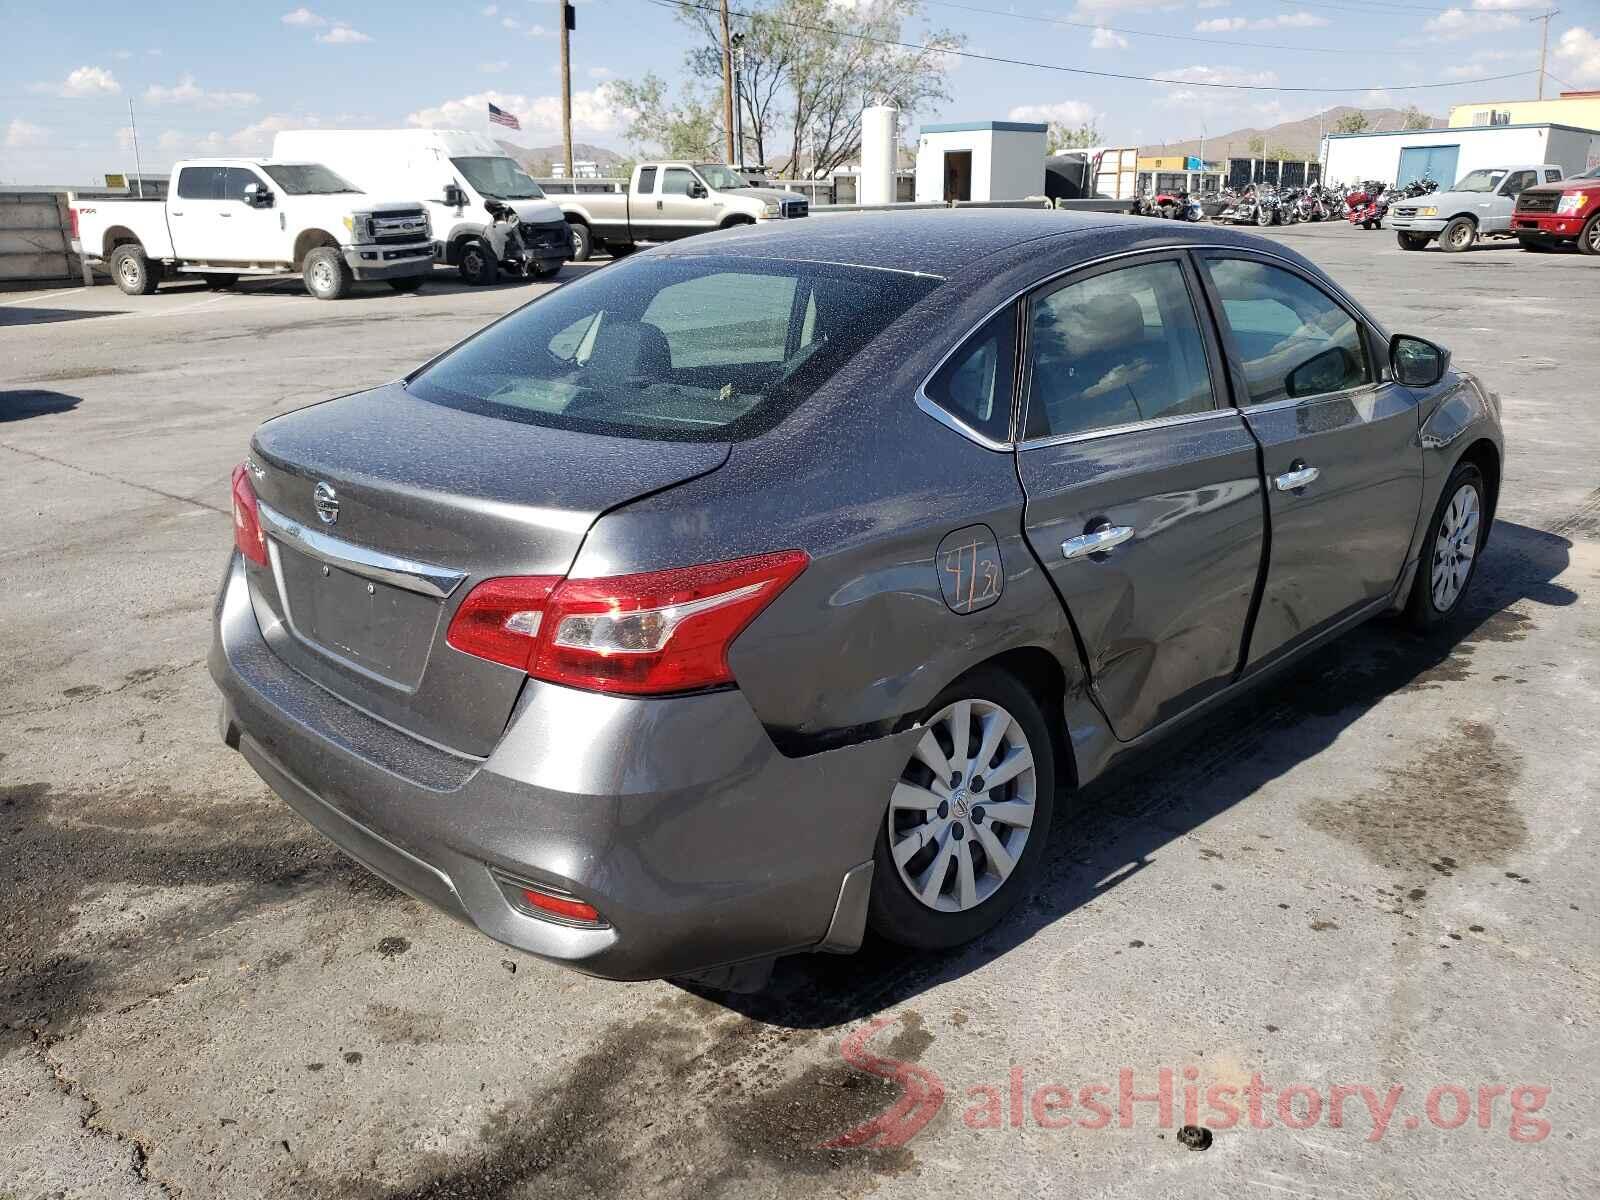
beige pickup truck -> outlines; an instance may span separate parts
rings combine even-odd
[[[724,164],[663,161],[637,164],[625,190],[550,195],[562,208],[573,235],[573,260],[584,261],[599,247],[623,251],[642,243],[664,242],[735,225],[807,216],[808,200],[798,193],[751,186],[737,170]]]

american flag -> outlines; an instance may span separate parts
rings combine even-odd
[[[499,108],[494,103],[488,103],[488,109],[489,121],[515,130],[521,130],[520,123],[516,116]]]

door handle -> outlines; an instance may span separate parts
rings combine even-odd
[[[218,214],[221,218],[230,218],[233,214],[230,212],[225,211]]]
[[[1134,527],[1106,525],[1063,542],[1061,547],[1064,558],[1070,560],[1109,551],[1132,538],[1135,532]]]
[[[1277,476],[1274,481],[1278,491],[1296,491],[1304,488],[1317,480],[1320,475],[1320,470],[1313,466],[1301,465],[1283,474]]]

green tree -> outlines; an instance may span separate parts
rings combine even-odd
[[[1262,157],[1265,145],[1265,136],[1257,134],[1250,137],[1247,141],[1247,151],[1251,157]]]
[[[1433,122],[1432,117],[1421,111],[1416,105],[1409,105],[1402,112],[1402,129],[1407,130],[1416,130],[1431,129]]]
[[[1354,111],[1339,118],[1334,127],[1335,132],[1348,134],[1361,133],[1369,127],[1369,121],[1365,114],[1359,111]]]
[[[697,159],[718,159],[722,157],[723,132],[719,117],[723,109],[715,96],[707,96],[702,89],[686,86],[674,100],[668,97],[665,82],[652,72],[639,79],[617,81],[615,94],[620,106],[632,114],[625,136],[636,145],[652,147],[667,157]]]
[[[1103,145],[1104,138],[1100,130],[1091,122],[1071,128],[1062,123],[1052,121],[1049,125],[1046,141],[1046,154],[1055,155],[1067,150],[1082,149]]]

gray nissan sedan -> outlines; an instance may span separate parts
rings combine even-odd
[[[1458,609],[1487,541],[1503,470],[1498,401],[1432,342],[1388,332],[1345,291],[1292,249],[1229,230],[1042,211],[959,211],[823,218],[710,235],[633,256],[536,299],[397,382],[277,417],[261,426],[232,482],[236,545],[218,600],[210,670],[222,692],[221,733],[290,806],[373,872],[506,944],[599,976],[755,987],[777,954],[858,949],[866,930],[913,948],[949,947],[979,936],[1024,898],[1046,854],[1053,810],[1108,767],[1361,621],[1386,612],[1429,627]]]

